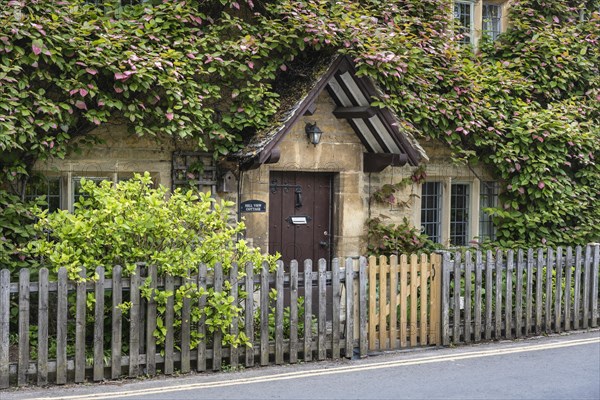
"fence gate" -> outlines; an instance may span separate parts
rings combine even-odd
[[[437,254],[428,256],[424,254],[419,257],[413,254],[409,258],[405,255],[390,257],[389,262],[385,256],[369,258],[369,323],[368,328],[369,350],[397,349],[410,346],[441,345],[440,327],[441,311],[440,301],[441,289],[441,256]]]

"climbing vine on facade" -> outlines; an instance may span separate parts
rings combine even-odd
[[[596,0],[516,0],[511,3],[508,30],[494,42],[482,43],[478,49],[459,44],[454,29],[451,0],[347,1],[303,0],[287,1],[231,1],[227,0],[151,2],[120,6],[116,0],[100,7],[83,1],[12,0],[0,9],[0,158],[1,186],[24,198],[25,188],[35,161],[61,156],[94,139],[90,134],[96,126],[115,120],[127,121],[133,135],[159,135],[196,141],[199,149],[214,151],[216,158],[236,150],[246,138],[268,125],[280,106],[279,82],[298,78],[319,58],[343,53],[355,60],[359,75],[371,75],[386,93],[374,106],[390,106],[402,119],[402,128],[421,138],[437,139],[451,147],[459,161],[486,164],[502,185],[502,206],[493,212],[501,245],[579,244],[600,239],[595,223],[600,207],[600,69],[600,2]],[[0,235],[7,239],[5,226]]]

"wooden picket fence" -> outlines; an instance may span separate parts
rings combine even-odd
[[[445,253],[443,259],[442,314],[442,345],[476,342],[493,339],[509,339],[581,329],[596,328],[600,322],[598,311],[598,287],[600,256],[600,245],[596,244],[584,247],[549,249],[508,251],[486,252]]]
[[[369,276],[369,350],[384,350],[435,344],[441,344],[440,337],[440,314],[441,274],[435,271],[441,271],[441,258],[439,254],[417,256],[413,254],[408,257],[404,255],[398,256],[391,256],[389,260],[385,257],[370,257],[368,270]]]
[[[233,369],[244,366],[292,363],[330,358],[352,357],[355,349],[361,357],[367,354],[367,289],[366,259],[359,260],[348,259],[342,267],[336,258],[328,269],[324,260],[320,260],[314,272],[311,260],[305,261],[303,271],[299,272],[298,263],[293,260],[286,274],[282,263],[278,263],[276,272],[270,273],[264,264],[259,274],[254,274],[252,264],[245,265],[246,276],[238,280],[238,268],[234,264],[229,276],[224,276],[220,263],[208,272],[205,264],[200,266],[198,275],[185,279],[169,277],[158,278],[156,267],[139,268],[135,275],[123,278],[120,266],[112,268],[112,279],[105,279],[105,270],[98,267],[96,281],[78,282],[70,281],[64,268],[59,271],[56,283],[49,281],[47,268],[40,269],[38,282],[30,282],[30,270],[21,270],[18,282],[10,282],[9,270],[0,270],[0,388],[18,385],[97,381],[142,375],[173,374],[176,368],[181,373],[210,370],[217,371],[224,365]],[[231,323],[230,334],[244,332],[253,346],[242,348],[223,346],[221,331],[200,342],[197,348],[189,348],[192,328],[204,336],[208,333],[204,322],[193,323],[190,318],[190,299],[184,300],[181,312],[180,337],[174,337],[173,320],[173,295],[168,298],[163,325],[167,330],[164,344],[158,347],[154,333],[157,328],[157,303],[140,296],[140,286],[147,276],[151,278],[150,289],[161,288],[172,291],[189,282],[218,291],[223,290],[224,280],[228,278],[232,286],[230,293],[238,303],[240,289],[249,294],[242,302],[243,312]],[[93,341],[85,332],[91,326],[86,321],[87,301],[89,293],[95,293],[93,332]],[[298,291],[304,293],[304,335],[298,336]],[[36,343],[29,343],[31,322],[37,326]],[[132,304],[128,314],[125,318],[119,306],[126,300]],[[10,331],[11,319],[18,322],[18,332]],[[278,290],[275,301],[268,299],[271,289]],[[11,315],[11,304],[18,305],[18,316]],[[284,332],[284,316],[289,315],[288,331]],[[198,306],[206,306],[206,296],[201,296]],[[18,334],[18,344],[11,340],[11,334]],[[104,301],[108,298],[110,308],[106,314]],[[105,332],[106,325],[111,327],[111,332]],[[289,310],[283,307],[287,299]],[[36,358],[29,357],[33,350]]]
[[[330,267],[321,259],[315,269],[311,260],[305,260],[302,272],[295,260],[285,269],[280,261],[275,272],[269,272],[265,264],[256,275],[252,264],[243,265],[245,275],[239,275],[235,263],[226,277],[219,263],[210,269],[200,264],[198,275],[187,278],[158,277],[156,267],[139,266],[135,275],[123,278],[120,266],[113,267],[110,280],[102,267],[94,271],[98,279],[81,282],[67,280],[66,269],[58,270],[57,281],[50,281],[48,269],[39,270],[36,282],[30,282],[30,270],[22,269],[17,282],[11,282],[9,270],[0,270],[0,389],[18,385],[79,382],[190,372],[286,363],[368,355],[368,351],[525,337],[539,334],[597,327],[600,322],[598,313],[599,245],[576,248],[495,252],[464,252],[410,256],[333,260]],[[157,302],[139,295],[145,278],[150,278],[149,290],[162,289],[173,292],[182,285],[193,283],[202,288],[222,291],[227,279],[231,284],[230,294],[243,310],[230,326],[229,334],[245,333],[251,346],[239,348],[222,345],[222,331],[209,336],[204,319],[191,321],[191,299],[183,299],[179,328],[175,331],[173,295],[168,298],[161,326],[157,325]],[[166,330],[164,343],[157,343],[154,333],[159,328]],[[192,332],[207,338],[191,349]],[[207,305],[207,296],[201,296],[196,305],[201,308]],[[123,316],[120,305],[130,304],[128,314]],[[270,299],[271,289],[276,289],[276,299]],[[93,323],[85,316],[92,309]],[[298,302],[300,295],[304,300],[302,311]],[[250,294],[242,298],[240,291]]]

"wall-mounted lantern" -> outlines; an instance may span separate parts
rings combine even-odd
[[[320,129],[317,125],[316,121],[315,123],[307,123],[305,127],[305,131],[309,140],[312,144],[316,146],[320,141],[323,132]]]

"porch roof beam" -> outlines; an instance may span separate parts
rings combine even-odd
[[[386,167],[391,166],[402,166],[406,164],[408,160],[407,154],[375,153],[363,153],[363,172],[369,173],[370,172],[379,172],[383,171]]]
[[[377,110],[373,107],[369,106],[356,106],[354,107],[337,107],[333,112],[334,116],[339,119],[367,119],[372,117],[376,114]]]

